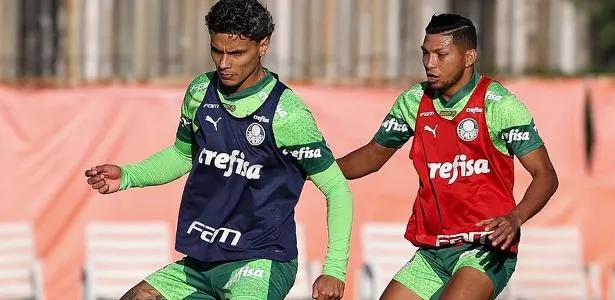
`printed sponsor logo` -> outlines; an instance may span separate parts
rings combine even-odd
[[[529,141],[530,137],[529,132],[525,131],[521,131],[518,129],[512,129],[511,131],[505,132],[501,135],[502,140],[509,144],[516,141]]]
[[[268,118],[264,116],[260,116],[254,115],[253,118],[258,121],[264,123],[268,123],[270,122],[270,118],[269,120]]]
[[[223,227],[219,228],[214,228],[210,226],[204,224],[198,221],[193,221],[187,230],[187,234],[191,234],[194,232],[200,232],[200,239],[207,243],[211,243],[218,242],[235,246],[237,245],[242,235],[239,231]]]
[[[502,97],[503,96],[498,95],[495,93],[491,91],[487,91],[486,94],[486,99],[489,100],[495,101],[497,102],[501,101]]]
[[[494,231],[481,231],[479,232],[473,232],[461,233],[449,235],[436,235],[436,246],[443,246],[456,244],[460,242],[465,242],[472,243],[476,242],[483,243],[488,235]]]
[[[245,154],[238,150],[233,150],[231,154],[212,151],[204,148],[198,156],[198,163],[214,167],[221,170],[224,170],[223,176],[229,177],[233,174],[239,175],[248,179],[260,179],[261,173],[262,165],[258,164],[253,164],[246,160],[245,159]]]
[[[408,125],[406,124],[399,123],[396,119],[392,118],[387,120],[382,123],[382,128],[384,128],[386,133],[387,132],[393,131],[402,132],[408,132],[409,130]]]
[[[464,154],[456,155],[452,162],[434,163],[428,163],[429,173],[429,177],[433,179],[437,178],[448,179],[448,184],[452,184],[460,177],[467,177],[480,174],[490,173],[489,164],[488,160],[484,159],[473,159],[467,160],[467,156]]]
[[[290,155],[298,160],[314,158],[322,158],[321,149],[317,148],[318,149],[312,149],[309,147],[302,147],[297,150],[293,150],[283,149],[282,152],[285,155]]]
[[[204,120],[210,123],[214,126],[215,131],[219,130],[218,129],[217,124],[218,126],[218,123],[221,119],[221,117],[218,117],[215,121],[211,116],[207,115]]]
[[[435,139],[436,135],[436,132],[438,125],[437,123],[435,126],[436,127],[431,128],[430,126],[426,125],[424,126],[424,130],[427,131],[431,132],[433,135]]]
[[[251,267],[246,265],[233,273],[229,279],[229,281],[225,284],[224,289],[228,289],[229,288],[243,278],[251,277],[260,278],[264,278],[264,270],[251,268]]]

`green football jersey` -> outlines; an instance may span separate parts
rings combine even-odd
[[[539,135],[532,116],[526,107],[515,95],[510,92],[500,83],[494,81],[489,85],[485,98],[485,116],[491,141],[496,148],[502,153],[519,157],[532,151],[541,146],[543,142]],[[400,148],[413,136],[420,102],[427,86],[427,82],[422,82],[411,87],[400,94],[375,135],[375,140],[383,146],[393,148]],[[470,82],[455,94],[447,101],[439,95],[434,96],[433,104],[438,114],[447,119],[452,119],[465,107],[481,76],[477,73],[474,73]]]

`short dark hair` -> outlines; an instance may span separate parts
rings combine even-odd
[[[205,18],[206,24],[210,32],[217,33],[226,33],[244,36],[252,40],[259,41],[272,35],[275,27],[271,13],[257,0],[218,0],[211,8]]]
[[[429,34],[444,34],[451,35],[453,39],[453,43],[456,45],[463,45],[471,49],[477,49],[477,36],[476,29],[472,21],[458,14],[445,13],[438,15],[433,15],[429,23],[425,29],[425,32]]]

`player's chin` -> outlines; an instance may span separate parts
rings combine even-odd
[[[225,86],[228,87],[234,87],[238,85],[239,83],[238,84],[237,80],[231,79],[220,78],[221,83]]]
[[[428,86],[431,90],[440,90],[443,86],[443,84],[439,82],[430,82],[429,81]]]

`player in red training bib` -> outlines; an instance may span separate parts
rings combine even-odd
[[[419,176],[419,187],[405,235],[419,249],[406,265],[399,270],[382,295],[383,300],[411,299],[493,299],[503,290],[515,269],[520,227],[543,208],[558,187],[557,176],[531,116],[524,104],[499,83],[475,71],[474,65],[478,57],[476,28],[469,19],[453,14],[434,15],[427,27],[422,49],[423,63],[428,80],[410,87],[399,96],[373,139],[366,145],[339,159],[338,163],[347,179],[360,178],[380,169],[397,150],[413,137],[410,157]],[[513,196],[513,159],[515,155],[533,179],[524,196],[517,205]]]

